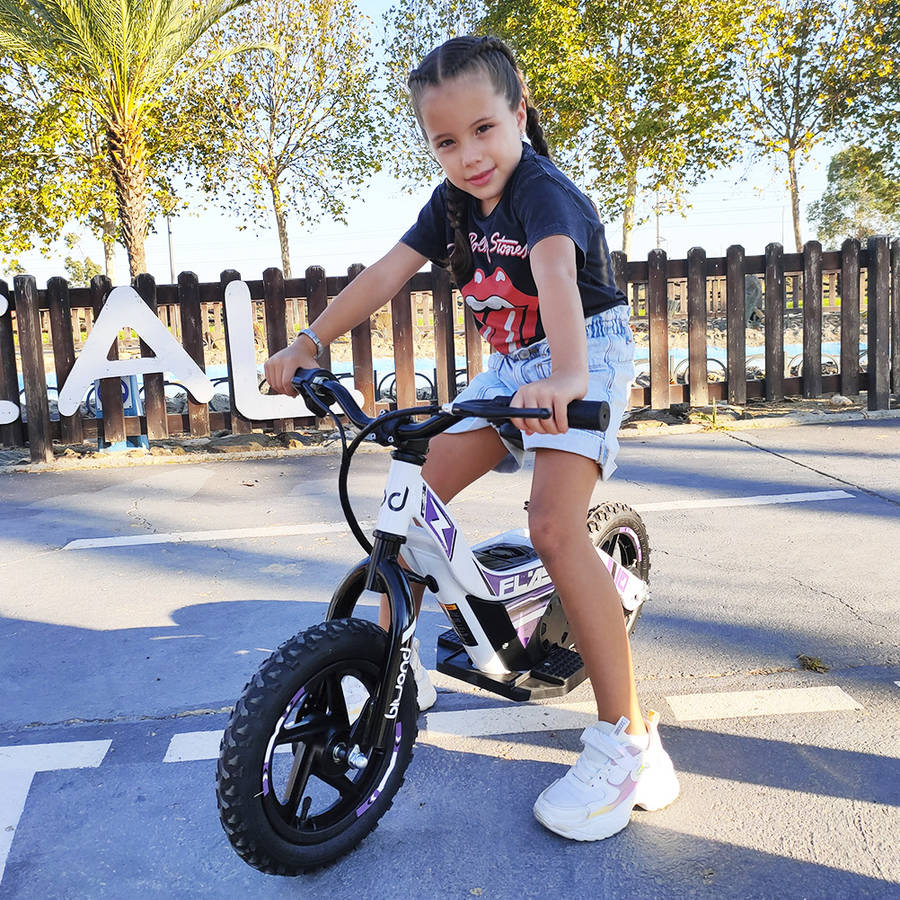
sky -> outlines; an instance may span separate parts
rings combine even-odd
[[[748,255],[762,253],[769,242],[780,241],[788,252],[794,250],[789,197],[783,172],[776,171],[772,159],[752,166],[743,163],[714,173],[707,181],[687,194],[688,208],[682,213],[662,215],[659,222],[659,244],[671,258],[684,258],[691,247],[704,247],[708,257],[724,255],[728,245],[741,244]],[[278,238],[274,225],[267,231],[241,230],[237,219],[200,197],[190,199],[197,212],[171,219],[171,253],[166,221],[160,218],[146,242],[147,268],[159,283],[172,283],[172,272],[194,271],[202,282],[217,281],[223,269],[236,269],[245,279],[260,279],[266,267],[281,267]],[[342,274],[354,263],[370,264],[386,253],[413,222],[432,191],[428,186],[411,195],[385,173],[374,175],[361,200],[350,205],[346,225],[324,218],[314,229],[304,229],[296,217],[288,221],[293,274],[300,277],[309,265],[322,265],[330,276]],[[824,193],[828,160],[836,150],[820,147],[815,157],[800,170],[801,213]],[[65,275],[63,260],[72,252],[60,244],[48,259],[37,252],[18,255],[27,272],[35,276],[41,288],[52,275]],[[654,217],[633,232],[631,259],[643,259],[657,244],[657,226]],[[100,241],[88,234],[81,234],[80,254],[102,265],[103,257]],[[128,265],[124,249],[117,247],[113,284],[128,283]],[[364,10],[377,25],[390,3],[385,0],[360,0]],[[622,249],[621,220],[606,222],[609,249]],[[803,240],[814,238],[816,233],[803,221]],[[0,258],[0,277],[11,279]]]

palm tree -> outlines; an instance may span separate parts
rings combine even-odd
[[[211,56],[191,68],[180,66],[187,54],[212,25],[247,0],[24,0],[0,0],[0,43],[7,52],[33,54],[48,73],[81,98],[103,123],[107,153],[115,189],[122,237],[128,256],[132,277],[146,270],[144,242],[148,231],[147,211],[148,131],[167,96],[165,91],[248,46],[233,47]]]

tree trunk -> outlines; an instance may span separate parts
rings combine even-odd
[[[791,203],[794,233],[796,252],[801,253],[803,249],[800,225],[799,192],[796,168],[796,149],[790,146],[787,152],[788,160],[788,173],[789,187],[791,198]]]
[[[277,181],[274,177],[270,182],[270,186],[279,239],[282,264],[282,271],[285,278],[292,278],[286,218]]]
[[[630,256],[631,246],[631,239],[635,218],[635,211],[637,188],[637,180],[636,171],[632,168],[628,171],[625,202],[623,213],[622,249],[626,256]]]
[[[144,133],[138,121],[118,122],[109,128],[107,134],[108,148],[119,213],[122,240],[128,255],[131,278],[146,272],[145,241],[148,229],[146,210],[146,147]]]

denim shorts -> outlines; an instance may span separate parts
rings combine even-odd
[[[575,453],[598,461],[603,481],[609,479],[616,467],[615,459],[619,448],[617,433],[628,405],[631,384],[634,379],[634,341],[629,322],[631,309],[623,304],[593,315],[585,321],[589,377],[589,384],[585,399],[607,401],[610,407],[610,423],[606,432],[570,429],[564,434],[521,434],[525,451],[547,448]],[[458,396],[457,400],[487,399],[500,395],[513,395],[523,385],[548,377],[551,372],[551,357],[547,338],[507,354],[491,353],[487,370],[477,375]],[[510,471],[520,468],[524,459],[524,450],[504,441],[510,454],[495,468],[500,471]],[[490,426],[485,419],[467,418],[450,427],[446,433],[462,433]]]

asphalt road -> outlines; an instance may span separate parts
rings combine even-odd
[[[591,720],[588,685],[551,704],[516,705],[440,676],[438,704],[419,720],[420,738],[404,787],[377,829],[356,851],[329,869],[298,879],[272,878],[250,869],[233,853],[218,823],[214,792],[215,751],[230,708],[249,676],[281,640],[322,619],[334,583],[362,552],[344,529],[335,495],[337,455],[0,476],[0,898],[215,897],[242,892],[251,897],[402,898],[900,896],[897,835],[900,824],[900,602],[900,417],[880,421],[633,438],[623,441],[620,471],[595,496],[638,506],[651,536],[651,597],[633,640],[641,700],[662,714],[662,737],[681,774],[682,797],[666,811],[637,813],[623,834],[596,844],[570,843],[543,830],[530,814],[534,796],[576,758],[580,729]],[[454,508],[471,542],[523,523],[528,472],[489,476],[460,497]],[[363,517],[375,513],[387,457],[361,454],[352,483]],[[447,626],[440,609],[426,607],[418,624],[425,664],[433,667],[435,636]],[[799,655],[819,658],[828,671],[809,671],[797,661]]]

